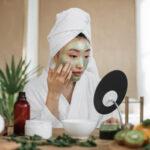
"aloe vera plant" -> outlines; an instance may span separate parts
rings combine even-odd
[[[15,63],[14,56],[12,56],[11,63],[10,67],[6,62],[5,70],[5,74],[0,68],[0,113],[5,119],[8,125],[12,125],[13,124],[13,120],[14,104],[16,102],[18,94],[18,92],[23,91],[24,87],[29,80],[35,72],[36,73],[39,69],[39,67],[37,67],[29,72],[27,74],[27,70],[29,66],[29,62],[27,65],[25,62],[26,61],[21,58],[18,64],[16,65]]]

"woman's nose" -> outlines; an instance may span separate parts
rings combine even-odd
[[[77,67],[82,68],[84,67],[84,63],[82,58],[81,57],[77,64]]]

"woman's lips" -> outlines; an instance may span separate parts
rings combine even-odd
[[[77,77],[80,77],[82,73],[83,72],[73,72],[73,75]]]

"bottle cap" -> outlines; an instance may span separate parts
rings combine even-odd
[[[26,97],[25,92],[19,92],[19,98]]]

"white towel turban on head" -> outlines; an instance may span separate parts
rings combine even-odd
[[[91,40],[90,22],[90,17],[87,13],[82,10],[78,8],[71,8],[56,15],[56,22],[50,33],[47,38],[49,42],[50,46],[50,56],[52,59],[61,48],[62,48],[69,42],[73,39],[80,33],[82,32],[87,38],[90,42]]]
[[[90,18],[89,14],[82,10],[78,8],[71,8],[69,9],[57,14],[56,17],[56,22],[50,33],[47,38],[50,46],[50,50],[49,65],[50,66],[53,68],[55,67],[55,63],[53,62],[53,58],[64,46],[78,35],[78,34],[83,33],[89,41],[92,46],[91,35],[91,31]],[[91,55],[89,63],[87,69],[89,71],[95,73],[96,76],[98,76],[98,73],[94,59],[92,56],[93,55],[92,48],[91,49]]]

